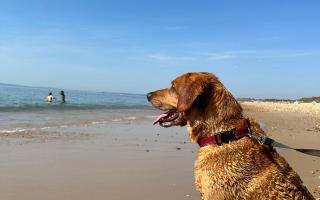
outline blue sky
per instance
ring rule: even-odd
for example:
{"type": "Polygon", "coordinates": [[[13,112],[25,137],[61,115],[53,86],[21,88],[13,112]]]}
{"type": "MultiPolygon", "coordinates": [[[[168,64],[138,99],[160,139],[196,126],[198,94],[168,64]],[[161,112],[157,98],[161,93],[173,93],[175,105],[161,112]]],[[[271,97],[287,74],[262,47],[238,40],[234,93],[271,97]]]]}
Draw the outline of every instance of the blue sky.
{"type": "Polygon", "coordinates": [[[0,0],[0,82],[38,86],[48,86],[71,89],[139,93],[143,93],[167,86],[177,76],[188,71],[208,71],[217,74],[225,85],[238,97],[275,98],[295,98],[305,96],[320,96],[320,44],[320,1],[283,0],[239,1],[189,1],[185,0],[137,1],[104,1],[38,0],[19,1],[11,0],[0,0]]]}

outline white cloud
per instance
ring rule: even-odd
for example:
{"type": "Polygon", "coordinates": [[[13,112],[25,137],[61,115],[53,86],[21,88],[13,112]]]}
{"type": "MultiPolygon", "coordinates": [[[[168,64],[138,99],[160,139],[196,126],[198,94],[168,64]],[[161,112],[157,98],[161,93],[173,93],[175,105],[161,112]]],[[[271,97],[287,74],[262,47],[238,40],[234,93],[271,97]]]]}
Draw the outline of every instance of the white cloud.
{"type": "Polygon", "coordinates": [[[164,54],[158,53],[154,54],[151,54],[147,56],[150,58],[156,60],[170,60],[170,57],[164,54]]]}
{"type": "Polygon", "coordinates": [[[280,58],[293,57],[291,58],[298,57],[304,57],[318,55],[320,54],[319,52],[307,52],[309,51],[303,52],[298,51],[278,50],[236,50],[232,51],[219,52],[207,53],[202,54],[209,60],[225,60],[239,58],[237,59],[244,58],[252,58],[256,59],[271,58],[280,58]]]}
{"type": "Polygon", "coordinates": [[[207,58],[210,60],[224,60],[236,58],[236,56],[228,53],[211,53],[207,55],[207,58]]]}
{"type": "Polygon", "coordinates": [[[151,54],[147,55],[147,57],[153,59],[153,60],[164,61],[190,61],[195,59],[193,57],[183,56],[173,56],[162,53],[154,53],[156,54],[151,54]]]}
{"type": "Polygon", "coordinates": [[[201,61],[224,61],[244,59],[254,59],[258,61],[264,61],[264,59],[272,58],[276,59],[285,58],[303,57],[319,55],[319,52],[303,52],[283,50],[276,50],[278,51],[272,50],[229,50],[231,51],[211,52],[199,53],[195,52],[191,53],[186,56],[160,52],[149,53],[145,52],[130,58],[130,59],[141,60],[163,63],[170,63],[174,64],[179,63],[188,63],[201,61]]]}
{"type": "Polygon", "coordinates": [[[285,53],[277,55],[272,56],[274,57],[302,57],[316,55],[316,53],[310,52],[293,52],[291,53],[285,53]]]}

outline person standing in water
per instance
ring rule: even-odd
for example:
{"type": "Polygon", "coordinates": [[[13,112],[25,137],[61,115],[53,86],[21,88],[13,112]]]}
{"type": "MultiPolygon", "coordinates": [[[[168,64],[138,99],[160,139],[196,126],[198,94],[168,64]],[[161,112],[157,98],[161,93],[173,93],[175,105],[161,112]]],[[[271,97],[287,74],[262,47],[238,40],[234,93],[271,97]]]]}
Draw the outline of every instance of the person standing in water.
{"type": "Polygon", "coordinates": [[[47,97],[47,102],[52,103],[52,102],[54,98],[51,92],[50,92],[48,96],[47,97]]]}
{"type": "Polygon", "coordinates": [[[61,90],[60,93],[61,99],[61,103],[65,103],[65,95],[63,90],[61,90]]]}

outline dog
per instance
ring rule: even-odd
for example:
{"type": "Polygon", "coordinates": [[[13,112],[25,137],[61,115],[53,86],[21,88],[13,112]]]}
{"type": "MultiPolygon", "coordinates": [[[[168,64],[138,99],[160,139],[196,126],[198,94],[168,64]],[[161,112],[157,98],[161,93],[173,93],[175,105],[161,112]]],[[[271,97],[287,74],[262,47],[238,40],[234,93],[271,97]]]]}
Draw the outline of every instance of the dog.
{"type": "Polygon", "coordinates": [[[284,158],[278,154],[274,148],[270,145],[265,145],[253,138],[248,136],[247,132],[253,132],[259,135],[266,135],[260,127],[258,123],[251,119],[245,117],[241,106],[214,74],[203,72],[185,73],[172,81],[171,87],[148,93],[147,96],[148,101],[156,108],[166,112],[157,117],[153,124],[159,123],[162,127],[181,126],[186,126],[189,137],[193,142],[197,142],[200,146],[197,155],[194,168],[195,172],[195,183],[196,189],[200,192],[202,200],[216,200],[259,199],[263,200],[278,199],[303,199],[308,200],[314,198],[304,185],[296,172],[292,169],[284,158]]]}

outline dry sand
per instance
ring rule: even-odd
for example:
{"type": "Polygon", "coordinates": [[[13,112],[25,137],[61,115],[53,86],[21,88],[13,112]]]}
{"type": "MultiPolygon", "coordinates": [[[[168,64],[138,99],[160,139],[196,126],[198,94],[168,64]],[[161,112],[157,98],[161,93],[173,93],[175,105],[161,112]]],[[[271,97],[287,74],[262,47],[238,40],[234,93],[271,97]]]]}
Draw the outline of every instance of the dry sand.
{"type": "MultiPolygon", "coordinates": [[[[95,124],[76,127],[60,128],[46,130],[40,133],[30,133],[24,136],[20,134],[0,134],[0,141],[0,199],[9,200],[54,200],[58,199],[75,200],[103,200],[108,199],[112,200],[125,199],[169,199],[175,200],[190,199],[199,199],[199,194],[194,190],[193,164],[197,148],[196,144],[191,144],[187,138],[185,128],[170,128],[166,129],[151,125],[153,119],[145,120],[132,120],[102,124],[95,124]]],[[[243,103],[247,115],[255,118],[260,122],[271,137],[281,142],[294,147],[309,148],[320,148],[319,118],[313,108],[308,111],[292,110],[279,104],[272,105],[261,103],[243,103]]],[[[290,150],[278,150],[300,175],[304,182],[315,197],[320,197],[320,158],[309,156],[290,150]]]]}
{"type": "Polygon", "coordinates": [[[273,111],[280,112],[287,112],[301,114],[307,114],[311,116],[317,117],[320,116],[320,103],[315,103],[317,102],[311,103],[301,103],[295,102],[298,104],[293,103],[283,102],[284,103],[270,102],[262,102],[257,101],[253,102],[241,102],[243,108],[247,110],[260,111],[275,112],[273,111]]]}

